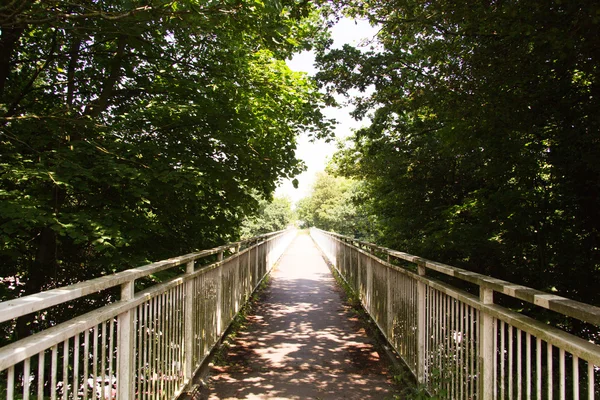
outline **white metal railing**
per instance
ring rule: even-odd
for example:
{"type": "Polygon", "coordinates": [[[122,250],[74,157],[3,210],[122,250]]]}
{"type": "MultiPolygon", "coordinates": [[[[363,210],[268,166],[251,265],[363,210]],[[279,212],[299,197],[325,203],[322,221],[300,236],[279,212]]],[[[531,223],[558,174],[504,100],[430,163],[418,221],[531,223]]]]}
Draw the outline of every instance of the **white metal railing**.
{"type": "Polygon", "coordinates": [[[600,308],[479,274],[313,228],[310,234],[345,281],[358,295],[364,307],[393,347],[412,371],[419,383],[438,398],[461,399],[600,399],[600,385],[597,380],[600,373],[600,346],[494,303],[494,291],[600,327],[600,308]],[[427,276],[428,269],[477,285],[479,289],[479,297],[427,276]],[[392,264],[395,259],[417,264],[416,272],[392,264]],[[388,260],[377,257],[374,253],[380,254],[388,260]]]}
{"type": "Polygon", "coordinates": [[[5,302],[0,302],[0,323],[103,290],[117,286],[121,286],[121,299],[98,309],[55,326],[0,349],[0,393],[6,390],[6,399],[120,399],[172,399],[182,392],[240,309],[289,244],[296,234],[294,229],[269,234],[212,249],[173,258],[115,274],[5,302]],[[186,273],[140,292],[134,292],[134,280],[168,269],[186,265],[186,273]],[[196,261],[217,255],[217,262],[195,269],[196,261]],[[235,253],[224,259],[224,253],[233,249],[235,253]]]}

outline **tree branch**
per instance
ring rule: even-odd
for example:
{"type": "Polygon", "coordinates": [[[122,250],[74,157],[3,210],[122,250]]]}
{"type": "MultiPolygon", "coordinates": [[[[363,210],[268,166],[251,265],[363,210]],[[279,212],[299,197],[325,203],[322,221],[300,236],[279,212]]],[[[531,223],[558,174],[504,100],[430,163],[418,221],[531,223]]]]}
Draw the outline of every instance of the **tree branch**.
{"type": "Polygon", "coordinates": [[[85,114],[86,114],[92,117],[97,117],[101,112],[105,110],[108,105],[110,99],[113,92],[113,89],[120,76],[120,70],[124,55],[126,44],[126,35],[120,35],[117,39],[117,49],[114,57],[112,61],[109,74],[105,81],[99,98],[86,109],[85,114]]]}
{"type": "Polygon", "coordinates": [[[15,28],[6,28],[2,27],[0,35],[0,102],[3,97],[5,85],[11,70],[11,60],[14,52],[17,47],[20,38],[24,31],[23,27],[15,28]]]}
{"type": "Polygon", "coordinates": [[[54,53],[56,48],[57,42],[57,33],[55,30],[52,40],[52,44],[45,61],[42,65],[37,68],[27,83],[20,92],[14,101],[12,102],[4,116],[4,117],[8,117],[13,116],[19,104],[25,97],[29,92],[35,81],[43,70],[47,68],[50,63],[54,60],[54,53]]]}
{"type": "Polygon", "coordinates": [[[74,33],[71,45],[70,52],[69,56],[70,56],[68,67],[67,78],[67,93],[66,104],[68,109],[72,106],[74,94],[75,86],[75,82],[74,78],[75,74],[75,70],[77,66],[77,62],[79,57],[79,53],[82,40],[80,36],[74,33]]]}

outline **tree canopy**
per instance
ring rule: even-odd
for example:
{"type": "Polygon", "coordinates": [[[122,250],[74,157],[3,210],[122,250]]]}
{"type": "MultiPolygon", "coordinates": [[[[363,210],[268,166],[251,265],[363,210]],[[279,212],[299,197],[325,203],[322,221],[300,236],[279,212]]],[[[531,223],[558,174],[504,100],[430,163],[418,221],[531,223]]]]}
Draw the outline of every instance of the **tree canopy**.
{"type": "Polygon", "coordinates": [[[255,213],[247,217],[242,223],[241,232],[242,230],[241,238],[249,238],[263,234],[274,232],[286,229],[293,223],[294,215],[291,205],[291,200],[286,197],[276,197],[269,201],[263,198],[258,198],[258,206],[254,209],[255,213]]]}
{"type": "Polygon", "coordinates": [[[309,195],[298,202],[297,207],[297,217],[307,227],[315,226],[321,229],[364,239],[373,239],[373,232],[375,216],[364,206],[365,193],[361,182],[323,172],[317,174],[309,195]]]}
{"type": "Polygon", "coordinates": [[[363,180],[382,229],[380,244],[560,294],[594,304],[600,304],[600,230],[600,95],[600,3],[593,1],[485,1],[460,4],[443,0],[423,1],[358,1],[345,2],[344,13],[363,17],[380,26],[379,43],[366,53],[348,46],[321,54],[319,79],[330,92],[345,93],[352,87],[364,91],[371,86],[375,90],[354,100],[356,118],[371,114],[371,125],[356,132],[335,158],[340,174],[363,180]]]}
{"type": "Polygon", "coordinates": [[[319,137],[330,135],[330,122],[322,116],[323,98],[310,78],[289,70],[284,61],[294,53],[318,45],[327,37],[313,2],[241,0],[200,2],[195,0],[101,1],[25,1],[4,2],[0,11],[0,275],[20,284],[0,284],[1,298],[33,292],[218,244],[238,237],[240,221],[258,204],[252,194],[271,195],[279,179],[290,178],[304,169],[302,162],[294,157],[297,133],[307,132],[319,137]]]}

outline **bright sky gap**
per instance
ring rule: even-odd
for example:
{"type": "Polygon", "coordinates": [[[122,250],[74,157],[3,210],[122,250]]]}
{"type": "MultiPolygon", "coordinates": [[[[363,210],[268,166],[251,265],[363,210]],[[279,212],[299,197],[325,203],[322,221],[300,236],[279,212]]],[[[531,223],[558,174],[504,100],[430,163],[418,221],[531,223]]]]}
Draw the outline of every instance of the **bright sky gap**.
{"type": "MultiPolygon", "coordinates": [[[[326,144],[324,140],[311,141],[306,135],[301,135],[298,139],[298,144],[296,152],[296,156],[306,162],[307,170],[295,178],[299,181],[298,189],[294,188],[291,180],[284,181],[277,189],[275,195],[289,197],[293,204],[309,194],[316,172],[323,171],[335,149],[335,141],[326,144]]],[[[365,39],[369,40],[375,37],[378,28],[370,26],[367,21],[343,18],[331,29],[332,37],[334,41],[332,48],[340,48],[345,44],[357,46],[365,39]]],[[[347,107],[337,108],[330,107],[324,110],[326,117],[336,119],[338,123],[335,130],[336,138],[341,139],[347,137],[353,130],[363,126],[365,122],[354,120],[349,114],[351,108],[347,107]]],[[[292,70],[305,72],[312,76],[317,72],[314,66],[315,56],[313,51],[296,54],[292,59],[287,61],[288,65],[292,70]]]]}

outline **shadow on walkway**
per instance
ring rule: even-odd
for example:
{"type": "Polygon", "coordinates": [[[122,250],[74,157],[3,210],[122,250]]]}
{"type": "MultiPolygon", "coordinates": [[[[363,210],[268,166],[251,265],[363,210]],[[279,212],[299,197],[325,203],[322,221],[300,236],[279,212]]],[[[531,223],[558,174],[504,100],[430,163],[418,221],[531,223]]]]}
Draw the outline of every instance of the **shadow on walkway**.
{"type": "Polygon", "coordinates": [[[273,274],[270,286],[265,292],[261,302],[248,318],[249,322],[247,328],[238,334],[220,365],[212,367],[209,373],[208,386],[202,390],[203,399],[392,399],[394,392],[386,362],[382,361],[358,320],[342,301],[341,293],[320,253],[308,235],[300,234],[285,253],[273,274]]]}

